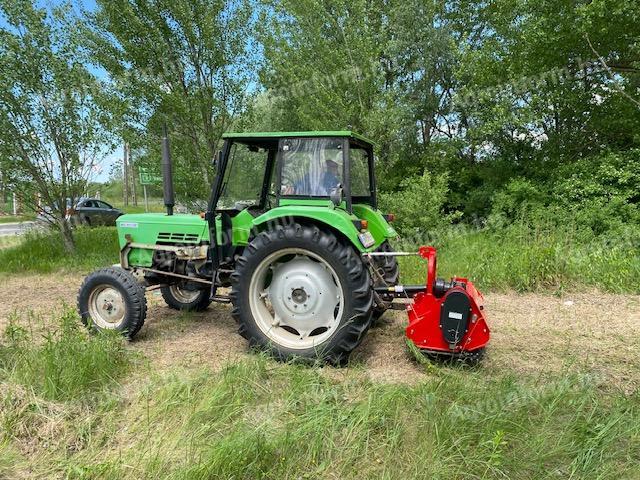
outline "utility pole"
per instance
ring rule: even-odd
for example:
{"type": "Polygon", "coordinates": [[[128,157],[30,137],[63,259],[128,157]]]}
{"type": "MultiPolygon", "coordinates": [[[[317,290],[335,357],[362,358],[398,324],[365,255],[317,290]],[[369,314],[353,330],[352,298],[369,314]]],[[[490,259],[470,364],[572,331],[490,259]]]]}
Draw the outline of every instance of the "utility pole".
{"type": "Polygon", "coordinates": [[[1,197],[0,201],[3,205],[7,203],[7,191],[4,185],[3,176],[2,170],[0,168],[0,189],[1,197]]]}
{"type": "Polygon", "coordinates": [[[129,194],[129,190],[128,186],[129,182],[128,159],[127,145],[125,142],[123,150],[123,203],[126,208],[128,206],[129,194]]]}
{"type": "Polygon", "coordinates": [[[126,146],[128,154],[128,158],[129,166],[131,181],[131,188],[133,205],[136,206],[138,205],[137,201],[136,188],[136,174],[133,162],[132,163],[130,146],[127,142],[126,146]]]}

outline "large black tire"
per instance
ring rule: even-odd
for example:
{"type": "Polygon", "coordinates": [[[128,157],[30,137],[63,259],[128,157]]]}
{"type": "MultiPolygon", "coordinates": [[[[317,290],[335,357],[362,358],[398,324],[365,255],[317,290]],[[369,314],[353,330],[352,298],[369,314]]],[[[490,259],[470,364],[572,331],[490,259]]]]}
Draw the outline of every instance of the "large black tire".
{"type": "MultiPolygon", "coordinates": [[[[399,268],[396,256],[384,256],[382,257],[371,257],[373,262],[373,266],[379,274],[372,274],[375,287],[380,287],[397,285],[399,282],[399,268]]],[[[373,310],[373,321],[377,322],[380,318],[386,312],[387,308],[383,306],[376,304],[373,310]]],[[[388,241],[384,241],[376,251],[381,252],[395,252],[388,241]]]]}
{"type": "MultiPolygon", "coordinates": [[[[368,270],[351,245],[338,239],[333,233],[322,230],[315,226],[304,226],[294,224],[259,233],[250,243],[236,262],[236,269],[231,276],[232,288],[230,296],[233,306],[232,313],[239,325],[239,333],[248,340],[251,347],[266,351],[279,360],[302,359],[313,361],[321,360],[336,365],[342,365],[346,363],[350,354],[360,343],[371,324],[371,316],[373,304],[373,295],[371,278],[368,270]],[[336,313],[336,327],[325,331],[325,335],[331,335],[309,348],[293,348],[277,343],[265,333],[254,316],[250,303],[250,285],[254,274],[269,256],[277,255],[278,251],[293,248],[311,252],[332,268],[339,281],[335,287],[337,292],[342,287],[343,308],[341,316],[336,313]]],[[[327,304],[323,301],[321,308],[326,308],[327,304]]]]}
{"type": "Polygon", "coordinates": [[[209,289],[194,291],[192,298],[188,297],[186,299],[183,292],[179,286],[166,286],[161,288],[161,294],[166,303],[170,308],[183,311],[204,311],[211,303],[209,289]]]}
{"type": "Polygon", "coordinates": [[[111,267],[98,270],[88,275],[80,288],[77,300],[79,313],[83,322],[87,327],[99,330],[116,330],[129,339],[133,338],[144,324],[147,307],[144,289],[130,272],[120,268],[111,267]]]}

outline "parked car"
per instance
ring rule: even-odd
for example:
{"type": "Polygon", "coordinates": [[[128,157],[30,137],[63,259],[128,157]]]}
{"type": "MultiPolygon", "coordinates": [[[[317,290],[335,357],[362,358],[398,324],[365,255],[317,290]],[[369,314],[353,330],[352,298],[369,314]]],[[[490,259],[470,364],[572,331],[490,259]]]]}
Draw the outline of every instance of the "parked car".
{"type": "MultiPolygon", "coordinates": [[[[82,225],[94,226],[99,225],[115,225],[115,220],[124,213],[122,211],[101,200],[92,198],[80,198],[72,208],[71,201],[67,198],[66,213],[66,218],[73,226],[82,225]]],[[[51,209],[45,206],[38,215],[38,220],[47,221],[51,221],[51,209]]]]}
{"type": "Polygon", "coordinates": [[[102,225],[115,225],[117,218],[123,214],[122,211],[101,200],[89,198],[82,199],[77,203],[75,207],[67,210],[67,217],[74,226],[80,224],[89,226],[102,225]]]}

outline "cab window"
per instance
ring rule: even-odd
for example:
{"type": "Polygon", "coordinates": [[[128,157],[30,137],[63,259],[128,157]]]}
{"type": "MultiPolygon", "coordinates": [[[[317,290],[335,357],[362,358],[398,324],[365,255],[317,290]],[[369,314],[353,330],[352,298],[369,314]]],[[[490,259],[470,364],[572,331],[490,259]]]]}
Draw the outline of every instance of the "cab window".
{"type": "Polygon", "coordinates": [[[368,152],[361,148],[352,145],[350,148],[350,172],[351,192],[352,196],[363,197],[368,197],[371,195],[370,188],[369,161],[368,152]]]}
{"type": "Polygon", "coordinates": [[[280,151],[282,168],[281,189],[281,195],[286,196],[321,197],[328,197],[337,188],[343,184],[344,153],[342,147],[341,139],[317,138],[283,139],[280,144],[280,151]]]}

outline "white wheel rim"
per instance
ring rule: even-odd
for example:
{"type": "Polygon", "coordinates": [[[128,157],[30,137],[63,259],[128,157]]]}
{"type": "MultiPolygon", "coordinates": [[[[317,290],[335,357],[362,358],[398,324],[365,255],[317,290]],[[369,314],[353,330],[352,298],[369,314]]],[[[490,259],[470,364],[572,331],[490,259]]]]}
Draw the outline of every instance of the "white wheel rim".
{"type": "Polygon", "coordinates": [[[181,288],[176,285],[172,285],[168,288],[173,297],[178,301],[182,303],[188,304],[196,301],[199,296],[201,292],[200,290],[189,290],[181,288]]]}
{"type": "Polygon", "coordinates": [[[126,306],[123,295],[116,289],[109,285],[104,284],[98,286],[93,289],[90,295],[88,305],[89,314],[95,324],[102,329],[118,329],[123,322],[126,312],[126,306]]]}
{"type": "Polygon", "coordinates": [[[306,349],[319,345],[333,335],[342,317],[344,309],[344,299],[342,286],[334,269],[319,255],[301,248],[289,248],[275,252],[268,256],[259,264],[251,278],[249,289],[249,300],[251,312],[257,325],[269,339],[280,346],[292,349],[306,349]]]}

